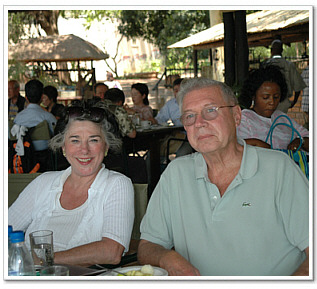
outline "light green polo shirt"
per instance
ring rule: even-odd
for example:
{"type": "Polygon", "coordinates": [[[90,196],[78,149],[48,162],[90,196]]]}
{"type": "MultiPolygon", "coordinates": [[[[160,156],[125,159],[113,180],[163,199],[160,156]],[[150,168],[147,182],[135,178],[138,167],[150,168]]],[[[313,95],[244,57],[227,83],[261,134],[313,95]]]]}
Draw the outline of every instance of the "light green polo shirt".
{"type": "Polygon", "coordinates": [[[163,174],[150,200],[146,214],[141,224],[141,238],[161,245],[169,249],[173,247],[200,271],[201,275],[212,276],[284,276],[291,275],[307,257],[303,250],[309,246],[309,190],[307,178],[287,155],[281,152],[249,146],[244,143],[244,150],[242,163],[238,174],[221,198],[217,187],[208,180],[206,164],[201,154],[197,153],[179,158],[172,161],[163,174]]]}

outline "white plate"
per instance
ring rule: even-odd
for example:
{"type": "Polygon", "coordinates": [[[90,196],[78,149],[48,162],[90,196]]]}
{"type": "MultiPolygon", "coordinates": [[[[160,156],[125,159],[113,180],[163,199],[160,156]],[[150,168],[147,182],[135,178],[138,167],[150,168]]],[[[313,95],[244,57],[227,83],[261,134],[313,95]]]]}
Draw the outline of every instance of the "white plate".
{"type": "MultiPolygon", "coordinates": [[[[125,273],[129,271],[136,270],[134,271],[141,270],[142,266],[130,266],[126,267],[113,269],[117,272],[109,271],[99,275],[102,276],[118,276],[118,273],[116,272],[125,273]]],[[[153,265],[154,272],[154,276],[168,276],[168,272],[165,270],[159,267],[154,267],[153,265]]],[[[137,276],[140,277],[149,277],[147,276],[137,276]]],[[[132,276],[130,277],[135,277],[136,276],[132,276]]],[[[122,277],[124,277],[123,275],[122,277]]],[[[131,276],[127,276],[129,277],[131,276]]]]}

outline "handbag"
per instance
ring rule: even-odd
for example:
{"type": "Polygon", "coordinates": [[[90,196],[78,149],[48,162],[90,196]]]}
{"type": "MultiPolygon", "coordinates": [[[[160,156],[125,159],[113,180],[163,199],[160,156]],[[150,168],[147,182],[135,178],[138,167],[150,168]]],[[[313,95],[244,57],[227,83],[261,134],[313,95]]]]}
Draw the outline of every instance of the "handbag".
{"type": "Polygon", "coordinates": [[[291,142],[292,142],[294,138],[296,133],[300,140],[300,144],[298,148],[294,151],[286,149],[275,149],[284,152],[285,153],[298,165],[307,178],[309,178],[309,169],[308,156],[307,152],[301,151],[300,149],[302,145],[303,141],[301,136],[297,130],[295,128],[290,118],[286,115],[279,115],[273,122],[267,135],[265,142],[267,142],[271,145],[271,149],[273,149],[273,132],[276,126],[283,125],[288,127],[292,129],[291,142]],[[282,122],[276,123],[278,119],[283,117],[286,118],[289,123],[282,122]]]}

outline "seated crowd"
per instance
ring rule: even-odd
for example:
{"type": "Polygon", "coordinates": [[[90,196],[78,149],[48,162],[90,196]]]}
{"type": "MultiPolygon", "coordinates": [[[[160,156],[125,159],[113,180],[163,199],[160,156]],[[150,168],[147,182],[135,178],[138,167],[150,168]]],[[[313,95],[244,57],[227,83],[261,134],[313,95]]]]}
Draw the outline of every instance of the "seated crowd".
{"type": "Polygon", "coordinates": [[[176,136],[188,141],[183,150],[165,169],[148,203],[147,210],[140,227],[141,235],[138,247],[138,264],[149,264],[166,269],[170,276],[274,276],[309,275],[309,191],[308,180],[296,164],[287,154],[271,149],[278,148],[309,151],[309,132],[276,108],[285,97],[287,88],[284,77],[276,67],[267,67],[250,73],[238,98],[226,84],[206,78],[179,79],[173,83],[174,97],[154,116],[148,99],[149,89],[145,83],[136,83],[131,86],[132,107],[126,105],[124,92],[117,87],[111,88],[104,84],[97,84],[94,88],[94,95],[91,100],[74,102],[57,115],[56,90],[32,79],[25,86],[25,104],[20,96],[15,82],[9,83],[9,113],[15,125],[33,127],[46,119],[52,138],[48,141],[39,143],[39,150],[61,152],[66,166],[58,170],[45,169],[46,173],[40,175],[25,188],[9,209],[9,225],[28,234],[39,229],[48,229],[54,232],[55,263],[83,266],[87,267],[96,264],[118,264],[129,248],[134,220],[134,198],[132,181],[122,173],[108,168],[107,164],[116,153],[121,151],[123,137],[135,138],[137,133],[129,115],[138,114],[141,120],[150,120],[152,124],[161,124],[171,120],[176,125],[183,126],[186,133],[176,136]],[[280,116],[287,118],[291,125],[278,125],[271,144],[267,137],[273,122],[280,116]],[[299,134],[294,136],[292,126],[299,134]]]}

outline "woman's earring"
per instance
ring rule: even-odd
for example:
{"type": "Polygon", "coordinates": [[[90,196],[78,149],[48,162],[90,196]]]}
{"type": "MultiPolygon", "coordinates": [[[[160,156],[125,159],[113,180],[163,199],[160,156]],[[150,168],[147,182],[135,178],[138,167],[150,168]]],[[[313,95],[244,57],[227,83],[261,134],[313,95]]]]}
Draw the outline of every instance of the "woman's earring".
{"type": "Polygon", "coordinates": [[[108,152],[108,150],[106,150],[105,153],[105,158],[107,156],[108,152]]]}
{"type": "Polygon", "coordinates": [[[63,156],[66,157],[66,153],[64,149],[63,152],[63,156]]]}
{"type": "Polygon", "coordinates": [[[252,107],[254,107],[254,99],[252,99],[251,106],[252,107]]]}

